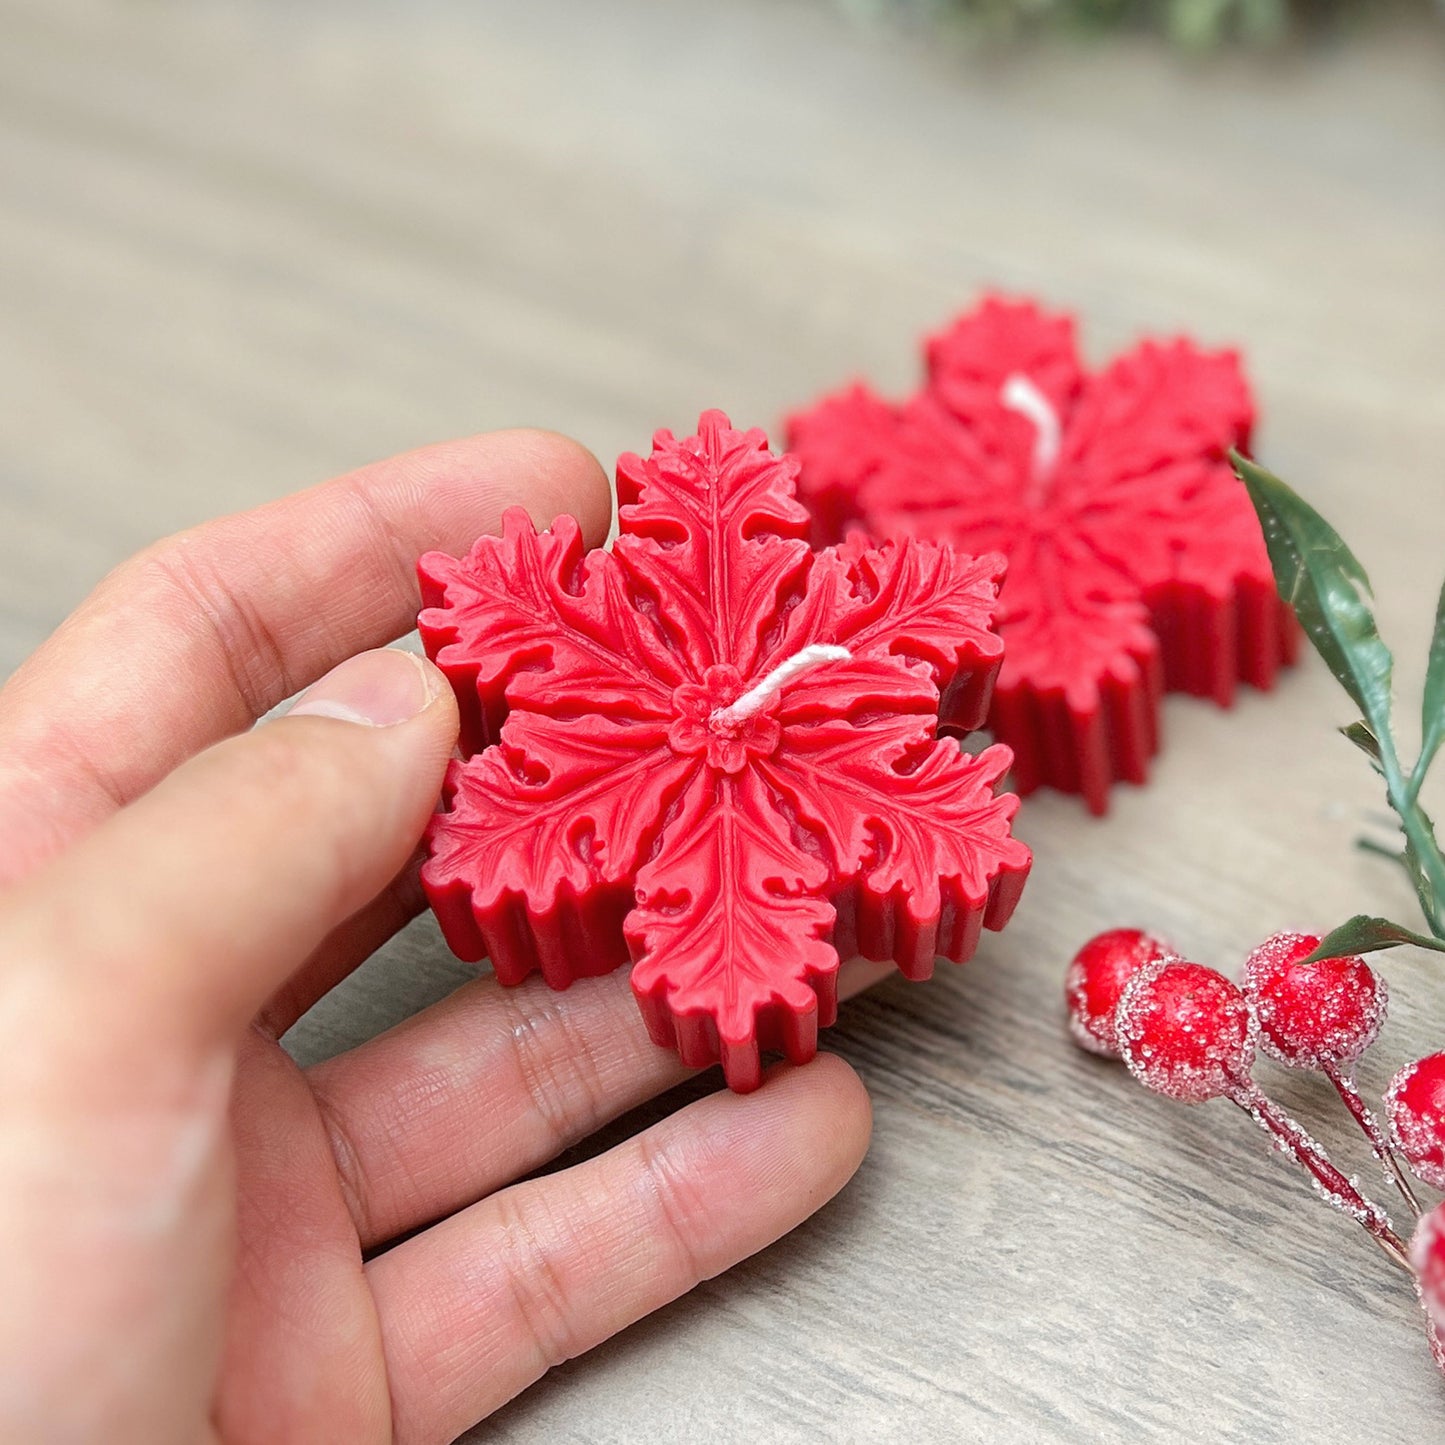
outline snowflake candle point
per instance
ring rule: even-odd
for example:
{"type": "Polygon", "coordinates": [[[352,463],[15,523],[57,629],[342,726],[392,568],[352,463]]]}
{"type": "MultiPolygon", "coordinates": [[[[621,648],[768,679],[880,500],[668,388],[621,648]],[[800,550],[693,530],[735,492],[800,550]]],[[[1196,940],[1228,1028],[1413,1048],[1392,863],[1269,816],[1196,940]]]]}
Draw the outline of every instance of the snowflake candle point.
{"type": "Polygon", "coordinates": [[[798,1062],[815,1053],[818,1029],[834,1021],[839,955],[894,960],[907,977],[927,977],[938,954],[960,962],[973,952],[980,927],[1001,928],[1015,905],[1031,860],[1010,829],[1018,798],[998,791],[1012,758],[1002,745],[970,757],[950,735],[981,725],[1003,649],[991,622],[1004,561],[917,541],[811,550],[792,457],[771,455],[762,431],[735,431],[720,412],[706,412],[692,438],[657,432],[651,456],[619,459],[620,534],[611,550],[586,552],[576,523],[565,517],[540,534],[519,509],[461,560],[434,553],[422,558],[421,637],[460,699],[464,761],[452,764],[422,879],[451,947],[464,959],[488,957],[504,985],[538,972],[555,988],[633,960],[632,985],[652,1037],[696,1067],[720,1060],[734,1089],[760,1082],[760,1050],[779,1049],[798,1062]]]}
{"type": "Polygon", "coordinates": [[[1044,785],[1082,794],[1093,812],[1103,813],[1114,781],[1143,781],[1158,744],[1161,696],[1167,687],[1229,703],[1239,679],[1266,689],[1299,645],[1293,616],[1278,597],[1258,521],[1226,458],[1229,447],[1246,447],[1255,409],[1234,352],[1202,352],[1189,341],[1145,342],[1095,375],[1085,374],[1076,349],[1072,317],[1047,314],[1031,303],[990,298],[926,342],[928,379],[914,397],[893,405],[858,383],[789,418],[788,444],[802,462],[801,493],[815,516],[815,541],[836,541],[856,525],[879,537],[926,536],[1009,556],[1000,625],[1009,653],[999,679],[989,726],[1015,752],[1015,785],[1022,794],[1044,785]]]}

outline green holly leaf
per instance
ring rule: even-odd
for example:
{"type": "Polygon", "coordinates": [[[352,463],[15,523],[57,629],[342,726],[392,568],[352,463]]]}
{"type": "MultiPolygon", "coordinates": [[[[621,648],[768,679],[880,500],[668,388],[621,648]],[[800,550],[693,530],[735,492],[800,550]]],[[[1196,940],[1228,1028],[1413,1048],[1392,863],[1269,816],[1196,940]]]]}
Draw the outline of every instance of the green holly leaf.
{"type": "Polygon", "coordinates": [[[1231,462],[1247,489],[1261,523],[1279,591],[1295,611],[1314,647],[1362,712],[1377,741],[1389,731],[1393,660],[1376,627],[1369,581],[1362,566],[1334,529],[1281,479],[1232,451],[1231,462]]]}
{"type": "Polygon", "coordinates": [[[1445,953],[1445,940],[1419,934],[1383,918],[1361,914],[1352,918],[1323,937],[1317,947],[1301,962],[1306,963],[1378,951],[1404,945],[1412,945],[1445,953]]]}
{"type": "Polygon", "coordinates": [[[1422,715],[1422,748],[1416,768],[1416,778],[1421,779],[1445,736],[1445,586],[1441,587],[1427,668],[1422,715]]]}

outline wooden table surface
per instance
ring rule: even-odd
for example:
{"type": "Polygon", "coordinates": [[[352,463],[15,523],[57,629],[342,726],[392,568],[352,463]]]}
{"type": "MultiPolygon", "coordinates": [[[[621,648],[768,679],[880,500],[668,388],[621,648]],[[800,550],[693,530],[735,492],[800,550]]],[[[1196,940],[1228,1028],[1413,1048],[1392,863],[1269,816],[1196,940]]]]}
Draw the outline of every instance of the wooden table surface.
{"type": "MultiPolygon", "coordinates": [[[[1439,34],[1409,29],[1299,56],[1195,65],[1128,43],[983,59],[853,25],[826,5],[745,0],[517,0],[486,4],[0,1],[0,663],[8,671],[114,561],[158,534],[430,439],[529,422],[574,433],[606,459],[716,404],[755,424],[859,370],[900,391],[916,373],[912,338],[992,284],[1081,309],[1095,360],[1150,328],[1243,344],[1264,405],[1261,454],[1318,501],[1373,570],[1407,696],[1417,695],[1434,589],[1445,571],[1445,90],[1439,34]]],[[[1227,1105],[1187,1109],[1149,1096],[1063,1039],[1059,983],[1070,952],[1097,928],[1138,920],[1227,969],[1276,927],[1333,922],[1358,909],[1413,916],[1402,879],[1350,843],[1380,805],[1364,764],[1331,729],[1351,713],[1319,665],[1230,711],[1171,699],[1167,747],[1148,789],[1124,789],[1104,822],[1062,796],[1030,799],[1019,824],[1038,861],[1017,920],[969,965],[919,987],[893,980],[847,1008],[829,1043],[861,1071],[876,1104],[874,1146],[854,1183],[795,1235],[539,1384],[468,1438],[479,1440],[1393,1441],[1437,1439],[1444,1400],[1406,1290],[1351,1224],[1327,1211],[1227,1105]]],[[[296,1053],[313,1059],[357,1042],[451,989],[465,975],[422,919],[296,1028],[296,1053]]],[[[1445,1037],[1439,963],[1403,952],[1387,957],[1396,1016],[1363,1072],[1368,1087],[1445,1037]]],[[[1327,1139],[1351,1148],[1320,1086],[1267,1069],[1269,1085],[1327,1139]]],[[[615,1137],[678,1103],[674,1096],[610,1132],[615,1137]]]]}

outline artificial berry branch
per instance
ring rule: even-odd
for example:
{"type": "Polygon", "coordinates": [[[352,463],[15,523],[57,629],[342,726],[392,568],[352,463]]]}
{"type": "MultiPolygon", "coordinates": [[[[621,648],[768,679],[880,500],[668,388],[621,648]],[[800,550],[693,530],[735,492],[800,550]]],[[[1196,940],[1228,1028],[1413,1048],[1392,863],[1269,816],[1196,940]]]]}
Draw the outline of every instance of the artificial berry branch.
{"type": "Polygon", "coordinates": [[[1353,1079],[1356,1062],[1377,1038],[1386,1016],[1389,996],[1384,980],[1359,956],[1313,961],[1322,941],[1313,933],[1279,932],[1250,952],[1238,986],[1216,970],[1187,960],[1169,943],[1138,930],[1116,928],[1087,942],[1069,965],[1064,985],[1070,1030],[1076,1042],[1091,1052],[1120,1059],[1137,1080],[1155,1092],[1188,1104],[1224,1097],[1243,1110],[1269,1135],[1280,1152],[1304,1169],[1321,1197],[1359,1224],[1393,1264],[1410,1275],[1426,1308],[1432,1354],[1445,1371],[1445,1352],[1436,1327],[1445,1328],[1445,1204],[1423,1217],[1400,1158],[1425,1182],[1445,1190],[1445,1052],[1413,1063],[1396,1074],[1385,1099],[1389,1135],[1361,1097],[1353,1079]],[[1387,1212],[1338,1166],[1308,1131],[1265,1093],[1253,1075],[1260,1050],[1288,1067],[1316,1071],[1328,1078],[1417,1223],[1409,1245],[1395,1230],[1387,1212]]]}
{"type": "Polygon", "coordinates": [[[1430,933],[1425,935],[1382,918],[1360,914],[1323,936],[1285,931],[1270,938],[1248,955],[1240,988],[1215,970],[1188,961],[1167,943],[1137,930],[1116,929],[1090,940],[1070,964],[1065,983],[1070,1029],[1077,1043],[1093,1052],[1122,1059],[1136,1079],[1157,1092],[1190,1104],[1225,1097],[1247,1112],[1283,1153],[1304,1169],[1323,1198],[1358,1222],[1393,1263],[1410,1274],[1426,1314],[1427,1337],[1435,1363],[1445,1373],[1445,1202],[1424,1214],[1403,1165],[1426,1183],[1445,1192],[1445,1052],[1411,1063],[1395,1075],[1385,1097],[1388,1134],[1354,1083],[1356,1063],[1378,1036],[1387,1012],[1387,988],[1360,955],[1409,943],[1445,952],[1445,858],[1418,795],[1445,737],[1445,589],[1437,607],[1424,691],[1421,748],[1412,767],[1403,766],[1393,730],[1393,657],[1375,626],[1368,575],[1335,531],[1277,477],[1232,452],[1232,460],[1260,519],[1279,594],[1293,607],[1312,644],[1363,715],[1340,731],[1371,760],[1404,839],[1402,852],[1366,845],[1402,864],[1412,882],[1430,933]],[[1415,1221],[1409,1245],[1396,1233],[1385,1210],[1331,1161],[1321,1144],[1264,1093],[1252,1075],[1257,1046],[1287,1067],[1317,1071],[1329,1081],[1415,1221]]]}
{"type": "Polygon", "coordinates": [[[1342,1071],[1336,1064],[1323,1065],[1321,1071],[1335,1089],[1350,1114],[1364,1134],[1376,1159],[1380,1162],[1388,1179],[1396,1188],[1412,1217],[1418,1219],[1422,1212],[1419,1201],[1398,1158],[1378,1120],[1363,1100],[1351,1072],[1342,1071]]]}
{"type": "Polygon", "coordinates": [[[1405,1244],[1395,1232],[1385,1211],[1360,1191],[1357,1185],[1334,1165],[1322,1147],[1290,1116],[1255,1086],[1248,1084],[1230,1098],[1273,1137],[1279,1147],[1306,1170],[1325,1199],[1361,1224],[1391,1261],[1407,1272],[1412,1273],[1405,1244]]]}
{"type": "Polygon", "coordinates": [[[1414,1218],[1421,1214],[1418,1201],[1379,1122],[1360,1095],[1353,1078],[1357,1061],[1376,1039],[1387,1012],[1388,993],[1385,981],[1358,956],[1309,962],[1321,944],[1318,936],[1282,931],[1251,952],[1244,966],[1244,993],[1261,1026],[1261,1038],[1265,1051],[1287,1067],[1319,1071],[1330,1082],[1370,1145],[1372,1151],[1414,1218]]]}
{"type": "Polygon", "coordinates": [[[1251,954],[1242,989],[1214,970],[1185,959],[1163,944],[1152,957],[1140,957],[1142,935],[1117,931],[1087,943],[1073,963],[1066,988],[1076,1038],[1082,1030],[1106,1037],[1111,1022],[1113,1047],[1136,1079],[1155,1092],[1192,1104],[1223,1096],[1240,1107],[1273,1137],[1279,1149],[1305,1169],[1327,1200],[1360,1223],[1396,1264],[1408,1269],[1404,1242],[1394,1233],[1385,1210],[1366,1196],[1296,1121],[1265,1095],[1251,1076],[1258,1044],[1288,1066],[1323,1069],[1351,1064],[1378,1033],[1386,1002],[1384,986],[1361,959],[1342,960],[1334,971],[1297,964],[1319,941],[1311,935],[1281,933],[1251,954]],[[1116,994],[1111,1020],[1083,1011],[1082,1002],[1102,990],[1116,994]]]}

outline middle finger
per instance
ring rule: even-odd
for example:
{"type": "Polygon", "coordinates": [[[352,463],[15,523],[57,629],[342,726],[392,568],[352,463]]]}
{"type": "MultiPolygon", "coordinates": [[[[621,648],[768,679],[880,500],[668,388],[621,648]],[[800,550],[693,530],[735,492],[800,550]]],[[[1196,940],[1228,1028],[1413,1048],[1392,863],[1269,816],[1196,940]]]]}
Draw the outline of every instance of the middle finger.
{"type": "MultiPolygon", "coordinates": [[[[624,970],[606,977],[580,980],[562,993],[536,979],[505,989],[489,977],[476,980],[388,1032],[307,1072],[327,1126],[361,1241],[368,1248],[469,1205],[552,1159],[600,1127],[690,1076],[675,1054],[650,1042],[624,970]]],[[[893,965],[855,960],[841,970],[839,997],[850,997],[890,973],[893,965]]]]}

